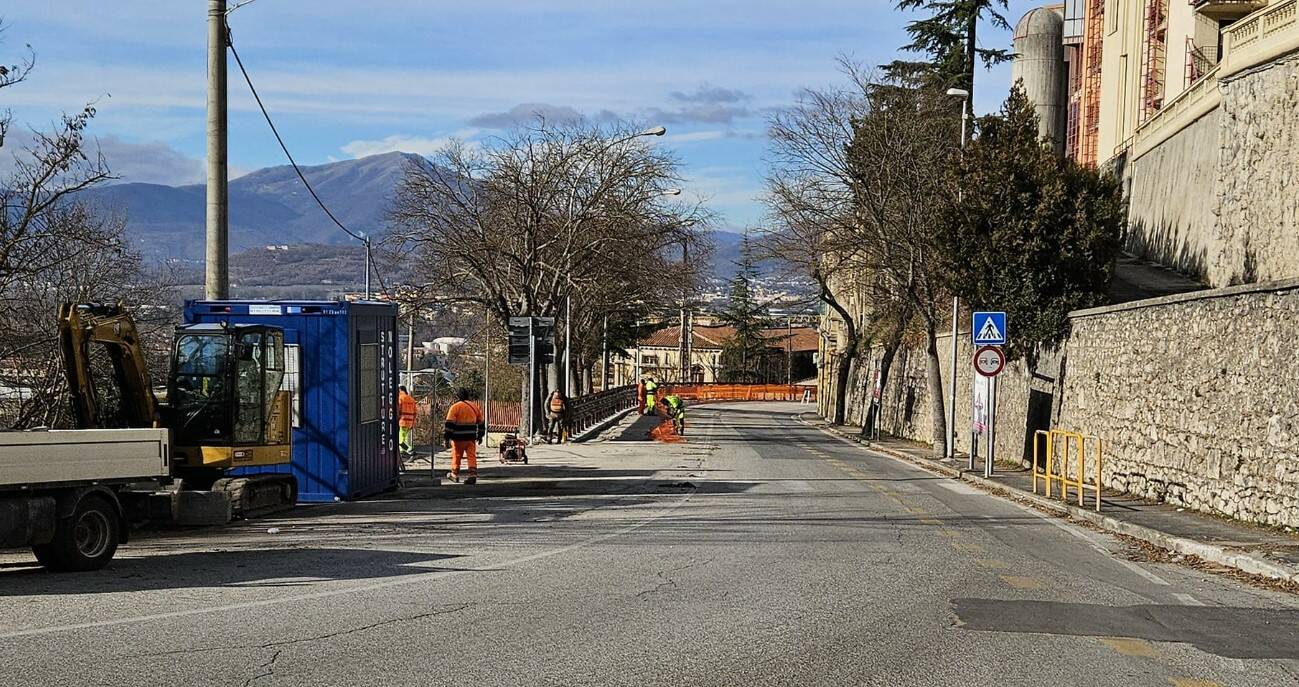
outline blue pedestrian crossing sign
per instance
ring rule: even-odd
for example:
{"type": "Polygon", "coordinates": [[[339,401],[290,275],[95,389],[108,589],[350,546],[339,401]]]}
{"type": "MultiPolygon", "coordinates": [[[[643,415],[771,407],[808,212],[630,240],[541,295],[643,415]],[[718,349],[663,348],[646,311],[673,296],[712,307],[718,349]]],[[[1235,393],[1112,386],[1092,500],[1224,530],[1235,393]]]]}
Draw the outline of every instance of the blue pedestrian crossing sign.
{"type": "Polygon", "coordinates": [[[994,345],[1004,345],[1007,339],[1006,320],[1006,312],[973,312],[972,332],[973,342],[975,346],[994,345]]]}

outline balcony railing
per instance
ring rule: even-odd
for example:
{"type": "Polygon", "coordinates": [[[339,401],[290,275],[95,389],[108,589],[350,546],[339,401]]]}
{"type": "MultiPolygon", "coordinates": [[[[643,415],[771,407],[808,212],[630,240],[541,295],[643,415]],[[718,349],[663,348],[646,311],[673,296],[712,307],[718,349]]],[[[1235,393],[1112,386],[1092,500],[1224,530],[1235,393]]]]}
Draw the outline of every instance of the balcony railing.
{"type": "MultiPolygon", "coordinates": [[[[1180,94],[1165,102],[1164,106],[1136,129],[1132,141],[1132,157],[1139,157],[1189,124],[1218,106],[1220,99],[1219,84],[1220,80],[1299,48],[1299,11],[1296,0],[1281,0],[1251,14],[1223,30],[1223,53],[1219,62],[1180,94]]],[[[1205,1],[1196,6],[1213,4],[1205,1]]]]}
{"type": "Polygon", "coordinates": [[[1247,17],[1223,30],[1225,51],[1226,56],[1263,42],[1295,25],[1297,16],[1295,0],[1287,0],[1272,5],[1247,17]]]}

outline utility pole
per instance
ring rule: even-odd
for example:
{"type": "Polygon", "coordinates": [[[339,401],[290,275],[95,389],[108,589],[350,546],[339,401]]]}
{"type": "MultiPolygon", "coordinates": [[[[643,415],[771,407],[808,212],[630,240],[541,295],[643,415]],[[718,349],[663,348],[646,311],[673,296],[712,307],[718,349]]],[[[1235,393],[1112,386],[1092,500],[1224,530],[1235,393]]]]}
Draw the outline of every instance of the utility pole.
{"type": "Polygon", "coordinates": [[[680,383],[686,383],[690,366],[690,340],[692,333],[689,329],[687,308],[689,276],[688,238],[683,238],[682,245],[682,265],[683,269],[682,292],[680,310],[679,341],[679,355],[680,359],[679,372],[680,383]]]}
{"type": "Polygon", "coordinates": [[[206,248],[205,297],[211,301],[229,298],[228,259],[228,237],[229,225],[227,144],[227,76],[226,51],[228,42],[226,23],[226,0],[208,0],[207,117],[206,248]]]}
{"type": "Polygon", "coordinates": [[[787,386],[793,387],[792,378],[792,313],[787,316],[787,386]]]}
{"type": "Polygon", "coordinates": [[[482,402],[482,410],[485,428],[484,445],[486,446],[491,427],[490,416],[491,391],[490,376],[492,345],[492,317],[490,308],[484,306],[484,369],[483,373],[484,385],[484,390],[482,402]]]}
{"type": "Polygon", "coordinates": [[[608,314],[603,316],[602,325],[602,338],[601,369],[602,373],[601,380],[601,391],[609,390],[609,366],[610,362],[608,340],[608,314]]]}

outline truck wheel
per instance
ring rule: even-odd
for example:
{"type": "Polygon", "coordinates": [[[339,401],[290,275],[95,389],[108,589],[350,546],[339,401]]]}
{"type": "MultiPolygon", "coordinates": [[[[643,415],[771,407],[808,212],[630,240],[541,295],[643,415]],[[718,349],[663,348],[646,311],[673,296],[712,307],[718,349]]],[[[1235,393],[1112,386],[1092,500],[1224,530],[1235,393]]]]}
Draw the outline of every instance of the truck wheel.
{"type": "Polygon", "coordinates": [[[52,571],[89,571],[101,569],[112,559],[120,541],[120,520],[117,510],[111,502],[100,496],[88,496],[81,500],[72,516],[58,521],[54,538],[50,543],[32,547],[39,562],[52,571]]]}

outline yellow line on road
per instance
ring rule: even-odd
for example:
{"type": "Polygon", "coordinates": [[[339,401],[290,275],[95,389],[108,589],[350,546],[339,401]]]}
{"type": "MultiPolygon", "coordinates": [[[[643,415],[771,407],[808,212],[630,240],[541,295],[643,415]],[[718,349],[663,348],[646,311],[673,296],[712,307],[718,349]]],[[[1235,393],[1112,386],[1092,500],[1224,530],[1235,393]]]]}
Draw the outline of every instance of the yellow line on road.
{"type": "Polygon", "coordinates": [[[979,544],[966,542],[949,542],[950,545],[957,550],[969,553],[981,553],[985,550],[983,546],[979,544]]]}
{"type": "Polygon", "coordinates": [[[1026,590],[1041,589],[1046,586],[1042,581],[1036,578],[1024,576],[1000,575],[999,577],[1007,584],[1017,589],[1026,590]]]}
{"type": "Polygon", "coordinates": [[[998,559],[978,559],[974,563],[981,567],[991,569],[1006,569],[1010,567],[1009,563],[998,559]]]}
{"type": "Polygon", "coordinates": [[[1221,684],[1215,681],[1190,678],[1182,678],[1170,677],[1167,682],[1174,687],[1222,687],[1221,684]]]}
{"type": "Polygon", "coordinates": [[[1138,657],[1158,657],[1158,652],[1152,644],[1144,640],[1133,638],[1110,637],[1101,639],[1102,643],[1114,651],[1122,655],[1138,657]]]}

